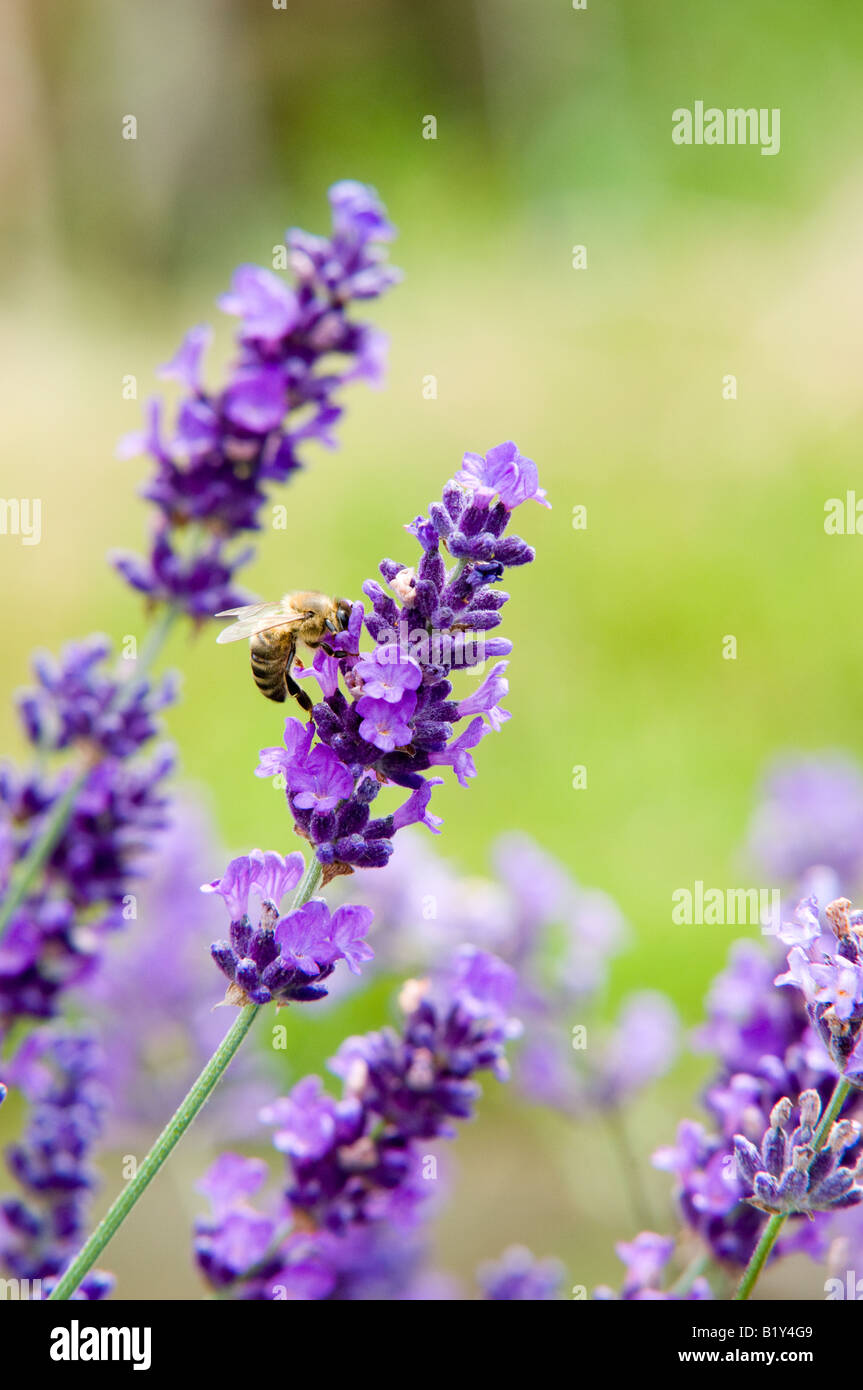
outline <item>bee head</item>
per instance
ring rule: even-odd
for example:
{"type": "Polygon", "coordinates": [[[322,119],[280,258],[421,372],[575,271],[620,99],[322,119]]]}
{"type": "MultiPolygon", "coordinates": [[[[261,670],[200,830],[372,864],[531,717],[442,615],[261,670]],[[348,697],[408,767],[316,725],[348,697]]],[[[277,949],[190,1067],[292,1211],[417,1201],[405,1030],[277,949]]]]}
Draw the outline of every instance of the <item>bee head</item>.
{"type": "Polygon", "coordinates": [[[326,625],[329,630],[334,632],[345,631],[348,627],[353,604],[348,599],[338,598],[334,600],[333,616],[327,619],[326,625]]]}

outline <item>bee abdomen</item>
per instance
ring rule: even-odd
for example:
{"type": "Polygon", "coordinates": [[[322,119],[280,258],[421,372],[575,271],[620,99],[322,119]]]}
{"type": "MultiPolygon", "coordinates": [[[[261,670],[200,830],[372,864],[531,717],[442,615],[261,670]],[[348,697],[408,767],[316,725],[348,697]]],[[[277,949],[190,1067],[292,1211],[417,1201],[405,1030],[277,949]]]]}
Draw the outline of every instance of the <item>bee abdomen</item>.
{"type": "Polygon", "coordinates": [[[287,694],[286,672],[291,650],[284,642],[273,641],[270,633],[261,633],[250,640],[250,659],[253,678],[261,693],[267,698],[276,702],[285,702],[287,694]]]}

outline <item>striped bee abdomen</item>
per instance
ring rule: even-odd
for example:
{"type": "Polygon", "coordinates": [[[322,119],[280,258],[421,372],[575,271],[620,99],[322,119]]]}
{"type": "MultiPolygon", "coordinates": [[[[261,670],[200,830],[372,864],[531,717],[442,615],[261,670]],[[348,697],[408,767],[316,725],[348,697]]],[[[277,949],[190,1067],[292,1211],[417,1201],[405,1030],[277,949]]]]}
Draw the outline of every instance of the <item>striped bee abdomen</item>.
{"type": "Polygon", "coordinates": [[[292,631],[278,628],[259,633],[250,639],[250,657],[253,679],[264,696],[276,702],[284,702],[287,695],[287,669],[296,647],[292,631]]]}

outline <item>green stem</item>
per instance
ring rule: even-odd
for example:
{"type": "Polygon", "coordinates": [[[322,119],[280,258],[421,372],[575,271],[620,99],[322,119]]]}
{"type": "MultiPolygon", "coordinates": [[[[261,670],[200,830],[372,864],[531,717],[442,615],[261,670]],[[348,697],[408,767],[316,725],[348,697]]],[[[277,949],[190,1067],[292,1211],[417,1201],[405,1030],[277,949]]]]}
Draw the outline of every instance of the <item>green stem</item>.
{"type": "MultiPolygon", "coordinates": [[[[88,760],[75,774],[69,786],[51,809],[41,829],[41,833],[19,864],[5,899],[0,907],[0,938],[15,913],[29,895],[42,871],[62,838],[80,792],[86,783],[94,765],[88,760]]],[[[138,681],[147,675],[161,649],[176,614],[174,609],[167,608],[149,631],[140,659],[136,660],[134,674],[128,679],[138,681]]]]}
{"type": "MultiPolygon", "coordinates": [[[[250,1004],[242,1008],[233,1025],[140,1165],[135,1175],[119,1195],[71,1264],[49,1297],[56,1301],[69,1299],[137,1202],[198,1114],[218,1083],[248,1032],[261,1006],[250,1004]]],[[[313,857],[295,894],[291,910],[303,905],[313,894],[322,877],[322,865],[313,857]]]]}
{"type": "Polygon", "coordinates": [[[61,1302],[70,1298],[206,1102],[241,1044],[259,1010],[258,1005],[247,1005],[241,1011],[227,1034],[154,1144],[131,1180],[119,1195],[70,1265],[48,1298],[61,1302]]]}
{"type": "Polygon", "coordinates": [[[163,647],[170,629],[178,614],[178,610],[167,605],[146,634],[141,655],[135,660],[135,667],[131,679],[139,680],[148,676],[163,647]]]}
{"type": "Polygon", "coordinates": [[[323,873],[323,867],[314,854],[313,854],[295,894],[291,908],[293,910],[305,904],[315,893],[320,884],[323,873]]]}
{"type": "MultiPolygon", "coordinates": [[[[734,1302],[748,1299],[769,1256],[789,1213],[778,1213],[771,1216],[764,1229],[734,1296],[734,1302]]],[[[816,1153],[825,1145],[831,1128],[852,1088],[850,1082],[843,1077],[839,1077],[827,1107],[822,1116],[814,1136],[813,1148],[816,1153]]]]}

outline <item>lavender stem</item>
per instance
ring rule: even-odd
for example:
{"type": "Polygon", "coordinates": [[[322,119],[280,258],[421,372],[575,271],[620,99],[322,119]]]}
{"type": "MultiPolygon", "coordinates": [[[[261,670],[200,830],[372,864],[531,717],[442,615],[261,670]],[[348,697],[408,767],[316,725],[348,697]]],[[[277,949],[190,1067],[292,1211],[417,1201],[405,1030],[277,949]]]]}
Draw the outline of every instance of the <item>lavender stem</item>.
{"type": "MultiPolygon", "coordinates": [[[[69,1299],[194,1120],[215,1088],[248,1032],[261,1006],[250,1004],[242,1008],[234,1023],[141,1163],[135,1175],[119,1195],[49,1296],[50,1300],[59,1301],[69,1299]]],[[[322,865],[313,857],[297,890],[291,910],[301,906],[312,897],[322,878],[322,865]]]]}

